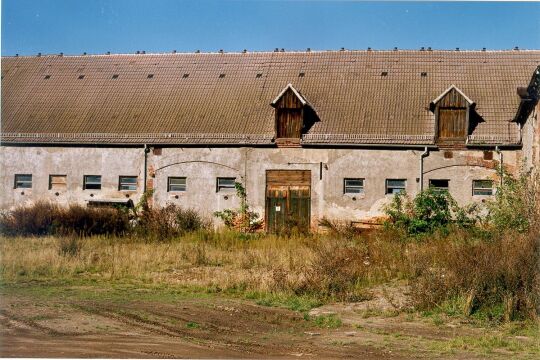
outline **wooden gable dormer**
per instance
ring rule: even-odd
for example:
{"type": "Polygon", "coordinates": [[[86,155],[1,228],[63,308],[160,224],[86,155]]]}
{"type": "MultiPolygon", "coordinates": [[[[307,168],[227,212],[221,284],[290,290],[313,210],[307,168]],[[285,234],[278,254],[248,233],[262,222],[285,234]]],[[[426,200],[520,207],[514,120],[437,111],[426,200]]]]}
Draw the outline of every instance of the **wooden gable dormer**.
{"type": "Polygon", "coordinates": [[[469,134],[470,124],[470,114],[476,104],[470,99],[459,89],[453,84],[439,96],[431,102],[430,107],[431,111],[435,114],[435,131],[437,144],[441,146],[464,147],[469,134]]]}
{"type": "Polygon", "coordinates": [[[311,113],[314,113],[306,99],[289,83],[272,102],[271,106],[275,108],[275,136],[277,147],[300,147],[300,141],[303,133],[306,129],[307,125],[306,117],[311,113]]]}

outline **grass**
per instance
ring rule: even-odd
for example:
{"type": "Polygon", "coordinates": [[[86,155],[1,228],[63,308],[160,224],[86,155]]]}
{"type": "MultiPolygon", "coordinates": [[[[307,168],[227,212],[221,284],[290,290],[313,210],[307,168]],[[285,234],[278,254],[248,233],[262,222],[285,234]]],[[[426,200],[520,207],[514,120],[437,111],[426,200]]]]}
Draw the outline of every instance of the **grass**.
{"type": "Polygon", "coordinates": [[[327,315],[323,315],[317,316],[312,319],[312,321],[317,327],[321,328],[334,329],[338,328],[342,326],[342,321],[337,315],[333,314],[329,314],[327,315]]]}
{"type": "Polygon", "coordinates": [[[186,324],[186,328],[191,329],[196,329],[200,328],[200,325],[196,322],[187,322],[186,324]]]}
{"type": "MultiPolygon", "coordinates": [[[[92,237],[77,240],[78,251],[74,255],[61,251],[62,240],[54,237],[30,238],[0,238],[1,271],[0,296],[13,294],[45,304],[54,299],[70,304],[81,301],[112,302],[120,305],[134,301],[177,304],[190,299],[210,304],[218,298],[244,299],[260,305],[287,308],[304,314],[302,324],[328,332],[349,327],[338,315],[309,316],[309,310],[325,303],[343,299],[315,292],[318,287],[305,280],[310,277],[323,283],[334,274],[343,282],[326,284],[323,290],[344,283],[343,292],[357,291],[356,296],[366,298],[366,286],[404,277],[407,270],[396,253],[406,244],[379,237],[361,240],[336,240],[331,244],[332,238],[318,237],[285,238],[257,235],[241,238],[232,233],[201,233],[192,234],[168,242],[148,243],[128,238],[92,237]],[[351,274],[346,266],[355,267],[358,259],[362,259],[368,252],[370,267],[357,267],[351,274]],[[323,260],[332,253],[347,266],[323,260]],[[347,282],[351,275],[360,277],[363,282],[347,282]],[[313,273],[313,268],[321,272],[325,277],[313,273]]],[[[447,331],[449,325],[458,323],[469,328],[486,327],[485,331],[476,336],[458,332],[445,340],[426,338],[395,328],[376,328],[383,318],[392,317],[400,318],[398,311],[383,311],[374,307],[357,314],[365,320],[355,328],[364,334],[370,333],[378,339],[374,347],[381,346],[385,349],[417,349],[434,354],[477,354],[483,356],[509,354],[513,357],[534,358],[540,356],[540,329],[535,322],[512,322],[504,324],[490,320],[486,314],[500,312],[500,308],[485,309],[468,317],[463,315],[464,296],[454,296],[434,307],[420,313],[408,310],[402,316],[404,321],[432,327],[433,331],[447,331]]],[[[202,329],[197,321],[178,323],[188,329],[202,329]]],[[[353,344],[348,340],[333,340],[336,345],[353,344]]],[[[420,245],[413,242],[408,252],[420,245]]]]}

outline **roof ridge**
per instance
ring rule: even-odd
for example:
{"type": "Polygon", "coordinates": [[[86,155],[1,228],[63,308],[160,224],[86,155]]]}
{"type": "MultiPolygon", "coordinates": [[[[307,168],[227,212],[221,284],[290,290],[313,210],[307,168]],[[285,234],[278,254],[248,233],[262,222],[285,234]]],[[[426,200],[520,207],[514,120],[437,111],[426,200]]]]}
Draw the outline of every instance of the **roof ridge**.
{"type": "Polygon", "coordinates": [[[253,51],[214,51],[202,52],[198,51],[192,52],[160,52],[130,53],[116,53],[94,54],[64,54],[66,53],[57,54],[23,55],[2,55],[1,58],[26,58],[49,57],[100,57],[123,56],[171,56],[198,55],[202,56],[207,55],[238,55],[261,54],[302,54],[325,53],[382,53],[386,52],[393,53],[405,52],[424,53],[505,53],[536,52],[540,52],[540,49],[485,49],[461,49],[457,50],[453,49],[422,49],[371,49],[340,49],[336,50],[332,49],[326,50],[297,50],[277,51],[273,50],[253,51]]]}

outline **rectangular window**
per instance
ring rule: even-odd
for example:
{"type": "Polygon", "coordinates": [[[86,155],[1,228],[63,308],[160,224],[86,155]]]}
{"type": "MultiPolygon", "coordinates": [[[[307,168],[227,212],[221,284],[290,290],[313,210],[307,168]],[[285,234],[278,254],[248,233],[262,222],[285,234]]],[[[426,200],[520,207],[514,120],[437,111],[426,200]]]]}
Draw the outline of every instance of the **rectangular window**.
{"type": "Polygon", "coordinates": [[[218,179],[217,177],[217,185],[216,190],[217,192],[234,190],[235,188],[235,184],[236,178],[232,177],[232,178],[219,177],[218,179]]]}
{"type": "Polygon", "coordinates": [[[364,191],[364,179],[360,178],[345,178],[344,181],[344,193],[347,194],[356,194],[363,193],[364,191]]]}
{"type": "Polygon", "coordinates": [[[493,185],[493,181],[491,180],[473,180],[473,195],[493,195],[494,193],[493,185]]]}
{"type": "Polygon", "coordinates": [[[137,189],[137,180],[138,180],[137,176],[120,176],[119,179],[119,190],[122,191],[136,191],[137,189]]]}
{"type": "Polygon", "coordinates": [[[406,188],[406,180],[404,179],[386,179],[386,194],[395,194],[400,192],[404,192],[406,188]]]}
{"type": "Polygon", "coordinates": [[[32,188],[32,175],[30,174],[16,174],[15,177],[15,181],[14,188],[32,188]]]}
{"type": "Polygon", "coordinates": [[[83,189],[87,189],[100,190],[101,188],[101,176],[99,175],[84,175],[83,189]]]}
{"type": "Polygon", "coordinates": [[[49,190],[66,190],[67,186],[67,176],[65,175],[49,175],[49,190]]]}
{"type": "Polygon", "coordinates": [[[182,192],[186,191],[186,177],[169,177],[168,180],[168,192],[182,192]]]}
{"type": "Polygon", "coordinates": [[[430,179],[429,182],[429,187],[438,192],[444,192],[444,191],[448,192],[449,188],[449,180],[439,179],[430,179]]]}

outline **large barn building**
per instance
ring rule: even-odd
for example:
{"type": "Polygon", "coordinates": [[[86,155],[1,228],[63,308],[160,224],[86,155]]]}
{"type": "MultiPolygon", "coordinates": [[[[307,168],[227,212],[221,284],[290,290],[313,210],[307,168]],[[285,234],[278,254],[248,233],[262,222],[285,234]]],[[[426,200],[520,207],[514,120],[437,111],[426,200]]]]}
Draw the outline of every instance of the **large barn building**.
{"type": "Polygon", "coordinates": [[[412,196],[428,186],[445,189],[462,204],[492,197],[499,179],[495,168],[502,163],[509,171],[537,165],[540,159],[538,112],[540,51],[438,51],[428,49],[417,51],[339,51],[143,54],[11,57],[2,57],[1,188],[0,207],[4,209],[43,199],[64,203],[136,202],[146,190],[153,189],[152,204],[174,203],[210,215],[215,211],[239,206],[234,190],[235,181],[245,184],[250,205],[265,219],[269,231],[288,223],[293,218],[315,226],[321,217],[358,221],[380,216],[382,207],[394,193],[405,190],[412,196]]]}

